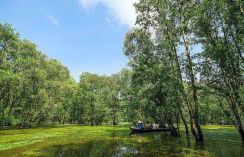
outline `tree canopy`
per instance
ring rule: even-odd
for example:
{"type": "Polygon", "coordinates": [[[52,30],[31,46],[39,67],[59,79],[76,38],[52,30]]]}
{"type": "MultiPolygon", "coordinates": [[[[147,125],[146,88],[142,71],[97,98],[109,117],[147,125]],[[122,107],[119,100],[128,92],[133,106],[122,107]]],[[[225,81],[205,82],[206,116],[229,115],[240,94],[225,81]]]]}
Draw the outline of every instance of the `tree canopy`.
{"type": "Polygon", "coordinates": [[[244,41],[244,2],[240,0],[203,0],[199,1],[185,0],[140,0],[135,6],[137,13],[136,27],[128,31],[125,37],[123,51],[128,60],[128,66],[117,73],[109,76],[94,74],[86,72],[82,73],[78,83],[71,77],[68,69],[57,60],[51,59],[38,50],[37,46],[29,41],[20,39],[19,34],[8,24],[0,24],[0,126],[13,126],[28,127],[32,125],[72,123],[76,124],[99,125],[103,123],[110,123],[115,125],[121,122],[134,122],[139,119],[148,124],[156,123],[166,125],[173,136],[179,136],[179,129],[182,123],[188,136],[192,134],[197,141],[203,141],[204,137],[201,126],[207,124],[234,124],[244,141],[243,115],[244,111],[243,65],[244,41]]]}

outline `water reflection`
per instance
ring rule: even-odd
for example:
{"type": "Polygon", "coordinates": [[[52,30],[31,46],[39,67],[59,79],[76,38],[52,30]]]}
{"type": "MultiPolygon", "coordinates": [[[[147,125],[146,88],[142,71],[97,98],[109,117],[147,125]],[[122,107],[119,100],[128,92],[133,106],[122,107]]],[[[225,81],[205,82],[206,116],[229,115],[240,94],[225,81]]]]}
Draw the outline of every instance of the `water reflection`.
{"type": "Polygon", "coordinates": [[[137,149],[130,145],[131,146],[126,146],[126,144],[121,141],[115,141],[97,140],[95,141],[90,141],[82,144],[64,145],[57,145],[52,147],[47,150],[45,150],[46,154],[42,155],[45,156],[65,157],[110,157],[108,156],[115,157],[122,157],[126,156],[131,157],[139,154],[139,152],[137,149]]]}
{"type": "Polygon", "coordinates": [[[177,138],[173,138],[167,135],[160,133],[139,134],[131,136],[125,135],[121,137],[122,134],[112,133],[110,138],[102,138],[98,139],[92,138],[86,141],[81,141],[76,143],[76,144],[56,145],[40,150],[43,156],[68,157],[162,157],[175,156],[179,157],[188,156],[197,156],[202,157],[206,156],[227,157],[239,157],[244,156],[244,145],[237,142],[224,142],[218,139],[207,138],[204,143],[196,143],[193,138],[185,137],[177,138]]]}
{"type": "Polygon", "coordinates": [[[122,157],[126,155],[128,156],[129,155],[138,155],[139,153],[139,151],[135,148],[126,147],[122,146],[120,146],[116,148],[116,153],[113,154],[112,157],[122,157]]]}

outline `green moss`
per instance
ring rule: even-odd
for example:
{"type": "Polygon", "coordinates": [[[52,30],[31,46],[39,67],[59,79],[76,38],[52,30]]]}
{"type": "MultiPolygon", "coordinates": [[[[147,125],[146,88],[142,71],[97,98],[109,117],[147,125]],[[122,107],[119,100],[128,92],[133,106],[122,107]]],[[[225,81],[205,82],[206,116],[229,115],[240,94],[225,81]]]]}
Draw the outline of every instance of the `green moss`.
{"type": "MultiPolygon", "coordinates": [[[[201,146],[195,145],[195,142],[193,138],[188,139],[183,136],[179,139],[170,137],[169,135],[161,134],[149,134],[129,136],[130,131],[128,125],[118,126],[88,126],[67,125],[63,126],[57,126],[26,129],[6,129],[0,130],[0,156],[59,156],[54,153],[61,152],[68,155],[74,153],[73,156],[80,156],[76,154],[83,154],[83,156],[96,156],[102,153],[104,156],[108,156],[116,152],[126,152],[123,156],[136,156],[136,154],[131,153],[134,149],[142,154],[147,155],[159,154],[159,156],[168,155],[189,156],[213,156],[213,154],[221,154],[221,152],[233,155],[232,151],[241,151],[240,143],[240,138],[235,128],[231,126],[221,126],[213,125],[203,126],[204,135],[206,140],[204,148],[201,146]],[[220,147],[216,151],[216,146],[220,147]]],[[[183,130],[182,131],[182,135],[184,135],[183,130]]]]}

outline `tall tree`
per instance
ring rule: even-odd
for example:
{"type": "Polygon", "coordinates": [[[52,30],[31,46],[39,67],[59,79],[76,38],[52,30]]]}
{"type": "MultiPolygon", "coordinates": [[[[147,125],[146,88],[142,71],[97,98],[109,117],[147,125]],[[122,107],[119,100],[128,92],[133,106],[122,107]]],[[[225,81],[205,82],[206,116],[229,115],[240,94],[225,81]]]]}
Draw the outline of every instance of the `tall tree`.
{"type": "Polygon", "coordinates": [[[243,34],[244,30],[243,26],[244,18],[242,9],[243,5],[243,1],[231,1],[225,0],[215,1],[205,1],[207,0],[201,2],[201,4],[196,12],[195,31],[199,38],[199,42],[203,45],[202,61],[203,59],[202,72],[202,78],[205,83],[215,91],[215,95],[219,98],[219,102],[222,108],[224,104],[228,104],[228,110],[225,111],[231,110],[231,115],[235,119],[234,123],[239,132],[241,136],[242,140],[244,140],[244,130],[241,118],[243,111],[243,100],[241,97],[241,88],[243,88],[243,58],[242,54],[244,49],[243,38],[243,34]]]}
{"type": "MultiPolygon", "coordinates": [[[[155,34],[151,38],[157,38],[156,43],[161,46],[162,53],[164,50],[168,51],[167,57],[172,61],[172,68],[174,68],[178,80],[179,90],[182,95],[182,98],[188,109],[188,114],[189,112],[191,130],[194,136],[197,141],[203,141],[203,136],[199,121],[199,112],[198,114],[199,105],[197,93],[196,79],[195,75],[194,62],[190,51],[191,47],[194,47],[194,35],[191,27],[192,16],[189,12],[189,10],[194,9],[194,4],[190,1],[173,1],[169,0],[159,1],[146,1],[142,0],[136,4],[136,8],[138,12],[137,24],[138,24],[144,29],[155,34]],[[183,53],[186,57],[186,64],[180,64],[178,57],[179,53],[183,53]],[[190,82],[189,87],[191,94],[187,94],[184,84],[186,80],[190,82]],[[185,69],[184,74],[181,68],[185,69]],[[186,76],[184,81],[183,76],[186,76]]],[[[185,125],[187,134],[188,130],[187,125],[185,125]]],[[[181,104],[179,107],[183,106],[181,104]]],[[[183,117],[183,122],[185,121],[183,117]]]]}

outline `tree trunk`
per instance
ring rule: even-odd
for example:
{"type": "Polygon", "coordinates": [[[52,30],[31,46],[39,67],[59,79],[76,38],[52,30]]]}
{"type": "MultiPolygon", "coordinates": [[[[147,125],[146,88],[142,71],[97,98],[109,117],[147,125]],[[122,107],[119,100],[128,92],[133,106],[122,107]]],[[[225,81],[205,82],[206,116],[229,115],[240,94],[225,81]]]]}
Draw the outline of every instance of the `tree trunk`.
{"type": "Polygon", "coordinates": [[[239,133],[241,137],[242,141],[244,141],[244,131],[242,122],[238,111],[236,107],[236,104],[231,104],[231,108],[233,113],[236,120],[236,125],[235,125],[238,130],[239,133]]]}
{"type": "MultiPolygon", "coordinates": [[[[178,79],[181,86],[181,89],[180,90],[184,101],[188,109],[188,113],[190,118],[190,125],[191,131],[196,140],[198,141],[198,135],[194,127],[194,119],[192,106],[188,99],[188,97],[185,91],[183,83],[183,79],[180,67],[180,64],[178,58],[177,51],[174,45],[173,47],[175,60],[177,69],[178,79]]],[[[187,128],[188,130],[188,127],[187,128]]]]}
{"type": "MultiPolygon", "coordinates": [[[[191,111],[190,111],[189,107],[190,105],[186,94],[184,89],[182,73],[181,74],[180,64],[178,59],[177,50],[173,42],[171,40],[171,43],[174,54],[173,54],[176,67],[177,71],[177,76],[179,83],[181,87],[180,86],[180,91],[183,98],[183,100],[187,106],[189,115],[190,115],[190,121],[192,121],[191,111]]],[[[181,116],[183,122],[185,127],[186,135],[189,135],[189,130],[187,124],[187,123],[183,114],[182,107],[182,105],[180,105],[179,108],[181,116]]],[[[194,127],[191,127],[191,132],[192,130],[193,135],[195,135],[195,131],[194,127]]]]}
{"type": "Polygon", "coordinates": [[[179,133],[173,124],[171,119],[168,119],[167,121],[171,135],[175,137],[179,137],[179,133]]]}
{"type": "Polygon", "coordinates": [[[194,122],[194,124],[196,128],[197,132],[197,136],[196,140],[199,141],[203,141],[203,135],[199,121],[198,112],[199,105],[198,102],[197,92],[197,88],[195,84],[195,78],[193,70],[193,65],[192,60],[190,54],[188,42],[185,36],[184,30],[182,34],[182,35],[185,48],[185,52],[188,60],[188,69],[191,85],[193,95],[194,109],[192,106],[192,114],[194,122]]]}
{"type": "Polygon", "coordinates": [[[182,108],[180,105],[179,109],[180,115],[185,128],[186,135],[189,136],[189,131],[188,126],[186,120],[184,116],[184,114],[182,110],[182,108]]]}
{"type": "Polygon", "coordinates": [[[113,116],[113,125],[117,125],[116,120],[116,116],[113,116]]]}

